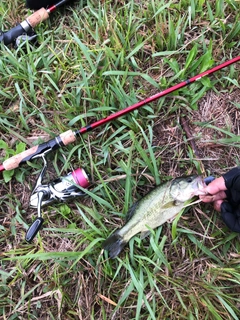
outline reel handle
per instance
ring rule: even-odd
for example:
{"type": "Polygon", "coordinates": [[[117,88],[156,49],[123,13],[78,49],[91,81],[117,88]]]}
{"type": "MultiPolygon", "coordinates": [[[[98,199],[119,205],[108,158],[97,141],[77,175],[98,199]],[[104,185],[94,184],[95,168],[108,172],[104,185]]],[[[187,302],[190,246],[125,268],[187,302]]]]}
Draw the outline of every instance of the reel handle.
{"type": "MultiPolygon", "coordinates": [[[[37,204],[38,217],[32,224],[28,230],[25,237],[25,240],[30,243],[34,238],[41,228],[42,224],[43,224],[44,220],[42,217],[41,212],[41,206],[43,198],[45,194],[45,192],[44,191],[40,191],[38,194],[38,206],[37,204]]],[[[45,167],[43,170],[45,171],[45,167]]]]}
{"type": "Polygon", "coordinates": [[[45,220],[41,217],[38,217],[32,224],[29,228],[26,234],[25,239],[26,241],[30,243],[34,238],[41,228],[44,221],[45,220]]]}

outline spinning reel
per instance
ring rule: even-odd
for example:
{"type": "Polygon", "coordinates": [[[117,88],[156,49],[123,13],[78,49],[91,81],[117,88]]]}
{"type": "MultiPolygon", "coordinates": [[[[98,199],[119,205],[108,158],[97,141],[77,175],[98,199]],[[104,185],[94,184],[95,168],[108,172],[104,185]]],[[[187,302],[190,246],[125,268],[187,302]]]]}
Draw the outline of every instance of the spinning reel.
{"type": "Polygon", "coordinates": [[[44,176],[47,168],[47,161],[45,157],[45,153],[44,153],[34,158],[42,157],[43,163],[43,167],[39,175],[34,188],[31,194],[30,198],[29,207],[37,209],[37,217],[28,230],[25,238],[27,242],[31,242],[34,238],[40,229],[44,221],[42,217],[42,207],[49,205],[55,202],[67,202],[68,200],[83,196],[86,194],[78,187],[86,188],[89,187],[90,183],[88,175],[83,168],[79,168],[62,177],[60,177],[48,183],[44,184],[43,183],[44,176]]]}
{"type": "Polygon", "coordinates": [[[27,41],[33,45],[36,45],[37,43],[37,35],[33,28],[31,29],[26,32],[22,31],[22,33],[18,35],[19,31],[18,34],[16,31],[17,36],[9,32],[18,28],[18,26],[7,32],[4,32],[0,30],[0,42],[4,41],[4,44],[8,45],[9,44],[13,44],[13,45],[15,49],[19,47],[21,44],[22,43],[27,41]]]}

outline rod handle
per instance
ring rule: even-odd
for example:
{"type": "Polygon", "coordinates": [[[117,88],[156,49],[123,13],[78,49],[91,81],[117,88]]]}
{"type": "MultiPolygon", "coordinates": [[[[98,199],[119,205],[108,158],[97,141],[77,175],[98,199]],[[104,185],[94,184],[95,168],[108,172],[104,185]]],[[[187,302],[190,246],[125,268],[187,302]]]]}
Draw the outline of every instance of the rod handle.
{"type": "Polygon", "coordinates": [[[18,25],[6,32],[0,32],[0,42],[3,42],[6,46],[15,42],[16,38],[22,35],[25,31],[21,25],[20,23],[19,25],[18,25]]]}
{"type": "Polygon", "coordinates": [[[48,11],[44,8],[41,8],[35,12],[26,19],[30,26],[33,28],[42,22],[48,19],[49,17],[48,11]]]}
{"type": "Polygon", "coordinates": [[[6,45],[8,45],[14,43],[18,37],[28,32],[43,21],[49,18],[49,14],[47,10],[44,8],[42,8],[35,12],[31,15],[25,20],[24,21],[13,28],[6,32],[0,32],[0,42],[2,42],[6,45]]]}
{"type": "Polygon", "coordinates": [[[75,133],[71,130],[69,130],[65,132],[60,134],[59,137],[61,141],[62,145],[66,146],[67,145],[72,143],[76,141],[76,137],[75,133]]]}
{"type": "Polygon", "coordinates": [[[16,168],[19,167],[20,163],[26,159],[31,157],[37,153],[38,147],[39,146],[35,146],[31,148],[16,155],[11,157],[3,162],[4,169],[7,170],[11,170],[16,168]]]}
{"type": "Polygon", "coordinates": [[[53,139],[33,147],[18,154],[4,161],[2,165],[4,168],[4,170],[11,170],[16,168],[20,165],[29,161],[34,157],[46,153],[50,151],[56,150],[61,147],[67,145],[76,141],[76,137],[74,132],[72,130],[68,130],[60,135],[53,139]]]}

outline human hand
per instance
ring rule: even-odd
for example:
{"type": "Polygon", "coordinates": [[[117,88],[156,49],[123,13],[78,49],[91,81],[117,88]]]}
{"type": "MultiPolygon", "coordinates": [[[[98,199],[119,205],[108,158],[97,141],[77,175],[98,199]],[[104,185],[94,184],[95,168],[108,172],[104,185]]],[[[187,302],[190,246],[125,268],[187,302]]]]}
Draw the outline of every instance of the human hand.
{"type": "Polygon", "coordinates": [[[221,177],[214,180],[210,183],[202,190],[206,192],[206,195],[199,196],[203,202],[213,202],[214,207],[217,211],[221,212],[221,216],[226,225],[234,232],[240,232],[240,167],[236,167],[225,174],[221,177]]]}
{"type": "Polygon", "coordinates": [[[214,206],[215,210],[219,211],[220,213],[221,209],[221,205],[223,201],[227,198],[226,192],[227,188],[225,184],[225,181],[223,177],[222,177],[214,179],[212,182],[210,182],[204,189],[200,190],[206,193],[205,195],[200,195],[199,197],[202,201],[203,202],[208,203],[212,202],[214,206]]]}

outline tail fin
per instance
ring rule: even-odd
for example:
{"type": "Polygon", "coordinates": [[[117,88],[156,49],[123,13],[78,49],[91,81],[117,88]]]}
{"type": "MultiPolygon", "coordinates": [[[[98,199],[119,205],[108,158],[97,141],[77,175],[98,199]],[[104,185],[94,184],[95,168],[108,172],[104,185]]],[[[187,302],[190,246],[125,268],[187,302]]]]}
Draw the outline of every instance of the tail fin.
{"type": "Polygon", "coordinates": [[[104,241],[102,245],[103,249],[107,250],[110,258],[115,258],[122,250],[126,244],[127,242],[123,240],[123,238],[119,235],[119,231],[118,230],[115,232],[104,241]]]}

